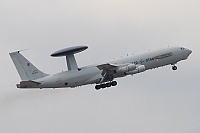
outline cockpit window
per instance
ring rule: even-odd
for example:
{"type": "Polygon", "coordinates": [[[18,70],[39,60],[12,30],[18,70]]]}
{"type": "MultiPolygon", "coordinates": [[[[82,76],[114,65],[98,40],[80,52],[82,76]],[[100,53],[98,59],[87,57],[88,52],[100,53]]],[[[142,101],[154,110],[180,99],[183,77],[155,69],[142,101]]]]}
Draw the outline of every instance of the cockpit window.
{"type": "Polygon", "coordinates": [[[186,48],[181,47],[181,50],[184,50],[186,48]]]}

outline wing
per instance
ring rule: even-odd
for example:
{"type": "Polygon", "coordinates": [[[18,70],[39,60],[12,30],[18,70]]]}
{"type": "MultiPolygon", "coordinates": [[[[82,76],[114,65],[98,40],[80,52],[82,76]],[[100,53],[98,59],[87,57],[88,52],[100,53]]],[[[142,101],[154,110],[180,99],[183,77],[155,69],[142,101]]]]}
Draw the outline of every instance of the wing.
{"type": "Polygon", "coordinates": [[[101,70],[107,70],[114,69],[118,67],[118,65],[108,63],[106,64],[98,65],[97,67],[101,70]]]}
{"type": "Polygon", "coordinates": [[[105,81],[109,81],[113,80],[113,76],[114,70],[116,70],[118,67],[119,66],[115,64],[105,63],[107,64],[98,65],[97,67],[98,69],[103,70],[101,74],[103,78],[102,78],[100,82],[101,82],[101,83],[105,81]]]}
{"type": "Polygon", "coordinates": [[[111,81],[115,78],[117,77],[121,77],[125,76],[129,74],[134,74],[140,72],[144,69],[145,71],[145,65],[144,67],[144,65],[142,65],[143,67],[142,68],[141,65],[138,65],[137,66],[134,64],[126,63],[128,64],[117,64],[119,65],[113,64],[108,63],[106,64],[98,65],[97,68],[100,68],[98,69],[103,70],[101,74],[103,78],[101,79],[100,83],[102,83],[107,81],[111,81]]]}

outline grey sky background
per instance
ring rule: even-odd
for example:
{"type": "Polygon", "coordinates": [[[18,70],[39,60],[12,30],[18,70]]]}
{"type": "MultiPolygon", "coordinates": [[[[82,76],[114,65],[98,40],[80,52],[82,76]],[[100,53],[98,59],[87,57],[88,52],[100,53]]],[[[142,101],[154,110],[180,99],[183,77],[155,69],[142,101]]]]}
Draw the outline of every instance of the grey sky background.
{"type": "Polygon", "coordinates": [[[200,0],[175,0],[171,1],[163,0],[83,0],[76,1],[62,0],[36,0],[32,1],[26,0],[0,0],[0,38],[1,54],[0,67],[1,71],[0,86],[0,132],[5,133],[64,133],[68,132],[79,133],[108,133],[112,132],[117,133],[156,133],[200,133],[200,68],[199,54],[200,44],[200,0]],[[94,91],[94,85],[85,86],[75,89],[66,89],[22,90],[16,89],[15,84],[20,81],[18,74],[8,54],[10,52],[23,49],[29,50],[22,52],[30,61],[43,71],[52,74],[66,69],[66,63],[64,58],[51,58],[50,54],[56,50],[75,45],[86,45],[90,48],[82,53],[76,55],[79,66],[82,66],[109,61],[115,58],[125,57],[128,54],[136,54],[170,46],[185,46],[193,51],[188,60],[178,63],[178,71],[175,72],[171,70],[171,66],[164,67],[125,78],[117,79],[119,86],[99,91],[94,91]]]}

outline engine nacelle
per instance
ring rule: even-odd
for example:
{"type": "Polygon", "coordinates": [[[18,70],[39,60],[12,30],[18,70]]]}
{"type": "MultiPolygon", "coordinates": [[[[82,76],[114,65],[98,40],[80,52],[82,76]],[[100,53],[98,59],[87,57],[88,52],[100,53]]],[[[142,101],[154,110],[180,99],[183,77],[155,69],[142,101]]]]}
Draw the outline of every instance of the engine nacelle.
{"type": "Polygon", "coordinates": [[[137,73],[144,72],[146,70],[144,65],[140,65],[139,67],[138,65],[136,69],[132,71],[126,72],[127,75],[132,75],[137,73]]]}
{"type": "Polygon", "coordinates": [[[136,65],[135,64],[131,64],[120,68],[115,71],[115,73],[120,74],[132,71],[136,69],[136,65]]]}

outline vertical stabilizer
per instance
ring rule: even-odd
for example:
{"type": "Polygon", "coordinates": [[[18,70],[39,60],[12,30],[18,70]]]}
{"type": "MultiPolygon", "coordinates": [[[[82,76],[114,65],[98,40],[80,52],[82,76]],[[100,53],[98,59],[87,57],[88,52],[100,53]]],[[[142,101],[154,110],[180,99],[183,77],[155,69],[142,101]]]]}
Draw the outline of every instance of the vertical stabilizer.
{"type": "Polygon", "coordinates": [[[20,51],[16,52],[10,53],[10,55],[17,70],[19,74],[21,79],[24,81],[30,80],[34,80],[48,76],[48,75],[42,72],[38,69],[29,61],[22,55],[18,52],[20,51]]]}

